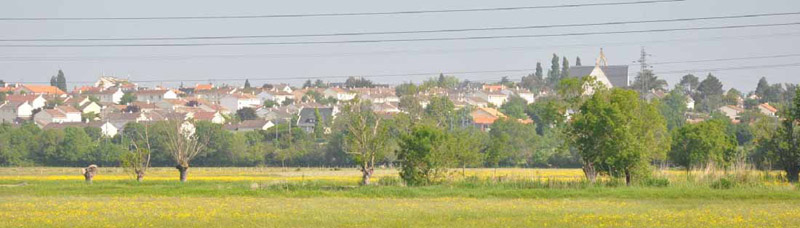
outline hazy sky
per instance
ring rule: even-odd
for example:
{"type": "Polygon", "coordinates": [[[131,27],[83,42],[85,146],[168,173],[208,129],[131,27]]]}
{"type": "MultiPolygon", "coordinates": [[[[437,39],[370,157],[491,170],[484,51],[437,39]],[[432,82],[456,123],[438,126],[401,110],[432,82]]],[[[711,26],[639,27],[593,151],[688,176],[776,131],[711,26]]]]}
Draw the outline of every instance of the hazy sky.
{"type": "MultiPolygon", "coordinates": [[[[656,64],[665,62],[794,54],[800,54],[800,45],[794,45],[800,36],[800,25],[777,27],[655,33],[456,41],[341,44],[163,47],[80,47],[38,48],[0,47],[0,78],[8,81],[45,82],[60,69],[64,70],[69,81],[92,81],[104,74],[139,80],[213,79],[215,83],[240,84],[244,82],[230,79],[250,78],[253,84],[284,82],[298,84],[305,80],[274,80],[275,78],[335,75],[369,75],[444,72],[485,71],[533,68],[538,60],[548,69],[552,53],[568,57],[572,64],[579,55],[584,65],[593,65],[600,48],[604,49],[610,65],[631,64],[638,59],[641,46],[653,55],[648,59],[659,76],[667,79],[671,87],[684,73],[658,74],[693,69],[716,69],[800,63],[800,57],[793,57],[679,64],[656,64]],[[224,59],[219,55],[236,55],[224,59]]],[[[590,23],[771,13],[800,12],[800,0],[688,0],[684,2],[620,6],[604,6],[577,8],[491,12],[372,16],[203,20],[131,21],[0,21],[0,39],[53,38],[113,38],[302,34],[418,30],[590,23]]],[[[140,1],[65,1],[8,0],[0,2],[0,17],[127,17],[247,15],[372,12],[553,5],[577,3],[620,2],[634,0],[526,1],[405,0],[401,1],[349,0],[327,1],[140,1]]],[[[80,42],[89,44],[323,41],[335,40],[384,39],[568,33],[800,22],[800,15],[759,18],[626,25],[430,34],[411,34],[346,37],[319,37],[188,41],[106,41],[80,42]]],[[[710,72],[722,79],[726,86],[751,91],[762,75],[772,82],[799,83],[798,67],[768,68],[710,72]]],[[[497,80],[504,75],[518,80],[525,72],[504,73],[454,74],[462,79],[479,80],[497,80]]],[[[420,82],[434,74],[402,77],[378,77],[370,79],[381,83],[420,82]]],[[[79,42],[0,42],[0,44],[75,44],[79,42]]],[[[693,73],[704,77],[708,70],[693,73]]],[[[631,66],[632,77],[638,66],[631,66]]]]}

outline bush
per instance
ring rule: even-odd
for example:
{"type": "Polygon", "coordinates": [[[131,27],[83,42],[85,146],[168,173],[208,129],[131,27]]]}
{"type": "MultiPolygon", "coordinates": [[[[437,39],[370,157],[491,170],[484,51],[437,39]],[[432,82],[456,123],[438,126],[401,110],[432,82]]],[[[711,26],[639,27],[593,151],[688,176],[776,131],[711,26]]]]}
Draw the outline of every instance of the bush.
{"type": "Polygon", "coordinates": [[[650,187],[667,187],[669,184],[669,180],[666,178],[657,178],[654,177],[650,178],[646,178],[640,181],[640,185],[650,187]]]}
{"type": "Polygon", "coordinates": [[[730,189],[734,187],[735,187],[736,183],[728,179],[723,177],[715,181],[710,184],[710,187],[714,189],[730,189]]]}
{"type": "Polygon", "coordinates": [[[402,186],[403,184],[400,178],[392,176],[386,176],[388,177],[383,177],[378,180],[377,184],[381,186],[402,186]]]}

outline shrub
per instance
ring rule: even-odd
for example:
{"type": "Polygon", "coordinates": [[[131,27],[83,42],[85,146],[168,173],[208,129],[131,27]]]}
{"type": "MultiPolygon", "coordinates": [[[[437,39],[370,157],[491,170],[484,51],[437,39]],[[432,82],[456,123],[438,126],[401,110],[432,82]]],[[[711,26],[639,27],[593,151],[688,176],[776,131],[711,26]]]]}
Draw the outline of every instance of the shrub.
{"type": "Polygon", "coordinates": [[[383,177],[378,180],[377,184],[381,186],[401,186],[403,185],[401,179],[397,178],[399,177],[390,176],[386,176],[388,177],[383,177]]]}
{"type": "Polygon", "coordinates": [[[730,189],[734,187],[735,187],[736,183],[728,179],[723,177],[715,181],[710,184],[710,187],[714,189],[730,189]]]}
{"type": "Polygon", "coordinates": [[[640,181],[640,185],[650,187],[667,187],[669,184],[669,180],[666,178],[660,178],[650,177],[652,178],[647,178],[640,181]]]}

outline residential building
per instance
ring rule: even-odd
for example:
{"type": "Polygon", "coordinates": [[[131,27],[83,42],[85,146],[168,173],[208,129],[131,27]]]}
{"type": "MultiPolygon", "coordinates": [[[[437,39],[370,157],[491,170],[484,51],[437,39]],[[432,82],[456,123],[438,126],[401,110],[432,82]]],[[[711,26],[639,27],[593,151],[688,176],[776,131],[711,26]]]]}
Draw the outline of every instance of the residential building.
{"type": "Polygon", "coordinates": [[[45,95],[50,95],[62,97],[66,95],[66,93],[58,88],[54,86],[44,85],[34,85],[26,84],[20,86],[15,93],[16,94],[22,94],[45,95]]]}
{"type": "Polygon", "coordinates": [[[275,125],[272,121],[264,120],[246,120],[240,122],[236,124],[229,124],[225,125],[225,129],[232,131],[239,131],[241,132],[250,131],[267,130],[275,125]]]}
{"type": "Polygon", "coordinates": [[[250,94],[245,94],[240,93],[236,94],[230,94],[221,98],[220,101],[220,105],[233,112],[234,112],[243,108],[256,108],[262,105],[261,99],[260,101],[258,97],[250,94]]]}
{"type": "Polygon", "coordinates": [[[355,98],[356,94],[350,91],[345,90],[341,88],[331,87],[333,88],[328,88],[323,91],[323,95],[326,97],[331,98],[331,97],[337,99],[335,100],[343,101],[347,101],[351,100],[355,98]]]}
{"type": "Polygon", "coordinates": [[[772,106],[768,103],[764,103],[759,105],[758,106],[758,110],[762,113],[768,116],[775,117],[777,116],[777,112],[778,112],[777,108],[776,108],[772,106]]]}
{"type": "Polygon", "coordinates": [[[31,94],[27,95],[8,95],[6,96],[6,100],[12,102],[28,102],[32,108],[33,109],[38,109],[44,107],[46,104],[47,100],[40,94],[36,95],[31,94]]]}
{"type": "Polygon", "coordinates": [[[315,112],[318,110],[322,119],[323,123],[329,127],[335,117],[338,110],[334,107],[327,107],[325,108],[301,108],[299,113],[299,117],[297,121],[296,125],[305,131],[309,133],[313,132],[316,125],[317,119],[315,112]]]}
{"type": "Polygon", "coordinates": [[[174,91],[170,90],[140,90],[134,92],[137,101],[144,102],[153,102],[151,103],[159,102],[166,99],[178,99],[177,95],[174,91]]]}
{"type": "Polygon", "coordinates": [[[34,121],[42,126],[52,123],[67,123],[82,122],[82,112],[70,106],[65,106],[61,105],[52,109],[46,109],[42,110],[35,115],[34,116],[34,121]]]}
{"type": "Polygon", "coordinates": [[[734,123],[738,123],[740,118],[739,114],[745,111],[743,110],[745,109],[732,105],[727,105],[719,108],[718,110],[730,118],[734,123]]]}
{"type": "Polygon", "coordinates": [[[7,123],[13,123],[20,122],[17,120],[23,119],[27,119],[31,117],[33,109],[28,101],[6,101],[0,105],[0,122],[7,123]]]}

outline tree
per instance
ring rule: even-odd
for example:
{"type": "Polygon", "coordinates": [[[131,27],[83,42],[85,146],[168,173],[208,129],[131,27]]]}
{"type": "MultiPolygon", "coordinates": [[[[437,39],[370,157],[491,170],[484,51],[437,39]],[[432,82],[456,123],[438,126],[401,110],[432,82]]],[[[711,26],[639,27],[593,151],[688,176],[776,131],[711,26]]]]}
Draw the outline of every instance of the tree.
{"type": "Polygon", "coordinates": [[[529,104],[526,109],[526,113],[536,124],[536,130],[539,135],[543,135],[546,129],[550,129],[554,127],[558,124],[564,123],[566,118],[565,115],[567,107],[561,100],[552,98],[543,98],[545,99],[540,99],[533,103],[529,104]]]}
{"type": "Polygon", "coordinates": [[[761,77],[758,82],[757,85],[755,92],[755,96],[756,95],[761,98],[764,98],[770,89],[770,85],[765,77],[761,77]]]}
{"type": "Polygon", "coordinates": [[[798,127],[800,124],[800,90],[796,90],[793,102],[789,104],[789,108],[782,111],[780,115],[782,119],[776,131],[767,131],[773,133],[759,139],[759,148],[768,152],[766,153],[773,154],[777,164],[786,172],[786,176],[789,182],[796,183],[800,178],[800,127],[798,127]]]}
{"type": "Polygon", "coordinates": [[[402,111],[407,113],[411,116],[416,118],[423,114],[424,110],[416,96],[402,96],[398,105],[398,108],[402,111]]]}
{"type": "Polygon", "coordinates": [[[249,107],[245,107],[236,111],[236,114],[240,121],[241,120],[243,121],[248,120],[253,120],[258,119],[258,115],[257,115],[255,110],[254,109],[249,107]]]}
{"type": "Polygon", "coordinates": [[[59,69],[56,79],[56,86],[61,90],[65,92],[67,91],[67,84],[65,76],[62,70],[59,69]]]}
{"type": "Polygon", "coordinates": [[[441,126],[450,125],[449,121],[451,116],[454,112],[455,106],[453,102],[449,98],[445,96],[435,96],[430,98],[429,104],[425,108],[425,113],[427,117],[433,120],[437,123],[437,126],[441,126]]]}
{"type": "Polygon", "coordinates": [[[687,99],[685,96],[681,87],[677,87],[679,88],[674,89],[663,98],[659,103],[659,109],[661,114],[666,121],[666,125],[669,130],[677,129],[681,127],[685,124],[686,120],[687,103],[687,99]]]}
{"type": "Polygon", "coordinates": [[[697,88],[699,85],[699,78],[695,76],[692,74],[688,74],[684,76],[683,76],[678,84],[678,85],[684,89],[682,90],[690,94],[694,93],[697,88]]]}
{"type": "Polygon", "coordinates": [[[246,79],[245,83],[244,84],[244,89],[250,89],[251,87],[251,83],[250,85],[249,79],[246,79]]]}
{"type": "Polygon", "coordinates": [[[163,136],[163,144],[166,145],[167,152],[175,163],[176,167],[180,174],[180,182],[186,182],[188,169],[191,161],[205,150],[209,142],[209,136],[204,134],[198,134],[194,122],[186,121],[171,120],[162,122],[159,133],[163,136]]]}
{"type": "Polygon", "coordinates": [[[362,77],[358,78],[354,77],[349,77],[345,82],[345,87],[350,88],[371,88],[375,87],[375,86],[372,81],[369,80],[362,77]]]}
{"type": "Polygon", "coordinates": [[[341,118],[344,123],[345,135],[345,151],[352,156],[362,173],[361,185],[369,185],[374,171],[376,160],[382,159],[388,149],[388,136],[386,127],[382,123],[382,119],[371,110],[371,105],[367,102],[362,102],[358,99],[354,99],[344,106],[341,118]]]}
{"type": "Polygon", "coordinates": [[[125,92],[123,96],[121,97],[120,102],[121,105],[126,105],[137,100],[136,96],[131,92],[125,92]]]}
{"type": "Polygon", "coordinates": [[[579,112],[575,115],[568,133],[574,145],[577,149],[584,165],[583,169],[586,176],[590,181],[594,182],[598,171],[615,176],[624,176],[627,184],[630,184],[634,176],[647,174],[648,162],[657,151],[651,151],[653,145],[664,144],[659,141],[659,133],[653,126],[664,125],[663,120],[657,113],[655,107],[640,100],[635,91],[615,88],[609,91],[601,90],[593,94],[591,98],[582,104],[579,112]]]}
{"type": "Polygon", "coordinates": [[[445,146],[450,138],[438,127],[427,125],[419,125],[414,127],[411,133],[403,136],[401,140],[398,158],[403,161],[399,176],[404,180],[406,184],[411,186],[424,185],[435,183],[444,173],[452,160],[445,146]]]}
{"type": "Polygon", "coordinates": [[[135,175],[138,182],[142,181],[147,171],[150,166],[152,149],[150,141],[149,126],[133,122],[129,122],[122,131],[123,142],[127,141],[130,145],[127,152],[122,155],[121,160],[122,165],[126,170],[130,170],[135,175]]]}
{"type": "Polygon", "coordinates": [[[561,76],[560,74],[561,79],[563,79],[569,77],[569,63],[567,58],[563,56],[562,63],[561,76]]]}
{"type": "Polygon", "coordinates": [[[302,87],[302,88],[306,89],[304,88],[310,88],[314,85],[312,85],[312,81],[309,79],[305,81],[302,87]]]}
{"type": "Polygon", "coordinates": [[[560,67],[558,55],[554,54],[553,53],[553,57],[551,61],[551,67],[549,71],[548,70],[548,75],[547,80],[549,85],[553,86],[558,84],[559,80],[563,77],[561,77],[561,73],[559,67],[560,67]]]}
{"type": "Polygon", "coordinates": [[[541,63],[542,62],[537,62],[535,71],[534,75],[539,79],[544,79],[543,76],[543,69],[541,63]]]}
{"type": "Polygon", "coordinates": [[[715,77],[710,74],[702,81],[701,81],[697,88],[697,92],[695,95],[694,100],[700,103],[698,107],[701,111],[705,111],[710,112],[716,109],[721,106],[723,91],[722,87],[723,87],[722,83],[715,77]]]}
{"type": "Polygon", "coordinates": [[[638,72],[632,85],[631,86],[632,88],[637,90],[642,94],[649,92],[652,90],[664,90],[667,86],[667,82],[662,79],[658,79],[658,77],[654,74],[652,70],[646,69],[642,72],[638,72]]]}
{"type": "Polygon", "coordinates": [[[325,128],[324,124],[324,120],[321,114],[320,113],[318,108],[314,108],[315,119],[314,134],[315,138],[320,139],[324,136],[324,128],[325,128]]]}
{"type": "Polygon", "coordinates": [[[675,132],[673,142],[672,149],[669,154],[669,159],[679,165],[685,167],[687,171],[691,169],[707,165],[715,165],[723,167],[727,167],[733,159],[733,154],[736,148],[736,143],[734,138],[726,133],[725,123],[719,120],[710,120],[695,124],[687,125],[680,128],[675,132]]]}
{"type": "Polygon", "coordinates": [[[58,87],[58,82],[56,76],[51,76],[50,81],[50,86],[53,86],[58,87]]]}
{"type": "Polygon", "coordinates": [[[265,100],[263,105],[264,105],[265,108],[271,108],[279,105],[276,101],[267,99],[268,100],[265,100]]]}
{"type": "Polygon", "coordinates": [[[534,144],[538,139],[534,125],[521,123],[517,120],[508,118],[502,118],[497,120],[492,124],[489,132],[490,144],[487,150],[487,162],[496,167],[503,164],[518,166],[527,166],[544,162],[543,156],[540,156],[535,149],[534,144]]]}
{"type": "Polygon", "coordinates": [[[580,57],[576,57],[576,61],[575,65],[578,66],[582,66],[580,57]]]}
{"type": "Polygon", "coordinates": [[[314,86],[317,88],[325,88],[328,86],[320,79],[316,79],[318,80],[315,80],[314,86]]]}
{"type": "Polygon", "coordinates": [[[742,100],[742,93],[734,88],[730,88],[725,94],[723,98],[723,102],[728,105],[738,105],[740,100],[742,100]]]}
{"type": "Polygon", "coordinates": [[[400,97],[407,96],[414,96],[418,94],[419,90],[419,89],[416,84],[410,82],[406,82],[395,87],[395,92],[396,96],[400,97]]]}
{"type": "Polygon", "coordinates": [[[527,101],[519,96],[512,96],[509,100],[500,107],[500,111],[510,117],[518,119],[526,119],[526,115],[525,111],[527,107],[527,101]]]}
{"type": "Polygon", "coordinates": [[[293,104],[294,103],[294,99],[288,98],[290,99],[286,99],[280,104],[284,106],[293,104]]]}
{"type": "Polygon", "coordinates": [[[482,152],[485,150],[489,140],[486,134],[474,127],[468,127],[466,128],[457,128],[451,132],[451,137],[445,145],[450,154],[452,154],[457,165],[462,168],[462,175],[465,175],[465,168],[477,166],[481,164],[483,160],[483,156],[482,152]]]}

